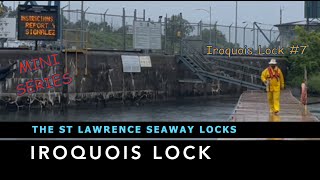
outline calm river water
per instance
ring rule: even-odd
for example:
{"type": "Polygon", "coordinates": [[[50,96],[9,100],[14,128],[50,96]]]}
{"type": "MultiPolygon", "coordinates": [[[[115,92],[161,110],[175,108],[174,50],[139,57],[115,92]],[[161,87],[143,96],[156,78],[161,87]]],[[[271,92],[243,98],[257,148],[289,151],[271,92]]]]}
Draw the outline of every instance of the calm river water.
{"type": "MultiPolygon", "coordinates": [[[[239,97],[220,97],[216,99],[206,100],[181,100],[174,102],[169,102],[149,104],[140,106],[129,106],[109,107],[103,108],[89,107],[73,108],[63,112],[57,111],[47,111],[33,110],[30,112],[26,111],[10,112],[4,110],[0,111],[0,121],[10,121],[8,122],[17,121],[62,121],[66,122],[71,121],[120,121],[124,122],[127,121],[135,121],[139,122],[146,121],[148,122],[161,121],[227,121],[237,102],[239,97]]],[[[309,105],[309,110],[320,118],[320,104],[309,105]]]]}
{"type": "Polygon", "coordinates": [[[205,100],[181,100],[174,102],[166,102],[142,105],[143,106],[122,106],[116,107],[96,108],[95,106],[91,107],[71,108],[64,112],[56,111],[49,111],[31,110],[31,112],[25,111],[13,112],[3,111],[5,110],[0,111],[0,121],[74,121],[138,121],[136,122],[146,121],[150,122],[157,121],[226,121],[232,112],[238,100],[238,97],[221,97],[217,99],[205,100]]]}

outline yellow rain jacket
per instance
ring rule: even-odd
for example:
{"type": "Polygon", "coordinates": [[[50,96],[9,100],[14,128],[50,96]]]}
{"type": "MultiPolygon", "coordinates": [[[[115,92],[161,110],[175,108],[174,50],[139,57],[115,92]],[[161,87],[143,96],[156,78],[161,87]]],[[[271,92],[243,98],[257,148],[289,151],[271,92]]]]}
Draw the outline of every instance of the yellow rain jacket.
{"type": "Polygon", "coordinates": [[[273,69],[270,67],[266,68],[262,73],[261,76],[261,80],[266,84],[267,84],[267,80],[271,80],[269,82],[269,87],[268,85],[267,90],[268,92],[272,92],[281,91],[279,90],[284,89],[284,78],[281,70],[276,66],[275,69],[273,69]]]}
{"type": "Polygon", "coordinates": [[[278,113],[280,110],[280,90],[283,89],[284,89],[284,80],[283,75],[281,71],[278,67],[275,67],[275,69],[272,69],[270,66],[263,71],[261,75],[261,80],[268,86],[266,87],[267,93],[268,101],[270,109],[270,113],[278,113]]]}

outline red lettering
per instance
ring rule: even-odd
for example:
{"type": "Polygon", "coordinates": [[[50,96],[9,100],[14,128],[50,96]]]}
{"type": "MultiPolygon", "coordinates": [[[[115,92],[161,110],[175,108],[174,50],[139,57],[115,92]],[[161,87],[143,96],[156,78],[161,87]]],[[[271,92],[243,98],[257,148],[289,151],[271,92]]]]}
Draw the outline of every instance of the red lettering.
{"type": "Polygon", "coordinates": [[[19,84],[17,87],[17,92],[18,90],[17,95],[20,96],[21,96],[25,94],[26,92],[25,88],[22,86],[25,84],[19,84]],[[18,92],[21,91],[23,92],[18,92]]]}
{"type": "Polygon", "coordinates": [[[39,67],[37,65],[37,60],[39,59],[34,59],[32,60],[34,67],[33,71],[34,69],[34,71],[39,70],[39,67]]]}
{"type": "Polygon", "coordinates": [[[33,80],[30,80],[26,82],[26,88],[28,93],[30,94],[35,92],[35,90],[33,90],[33,84],[31,84],[29,87],[29,83],[34,83],[33,82],[33,80]]]}
{"type": "Polygon", "coordinates": [[[45,78],[44,79],[46,82],[47,89],[48,88],[50,89],[54,87],[52,86],[51,85],[49,79],[50,78],[45,78]]]}
{"type": "Polygon", "coordinates": [[[64,81],[63,84],[66,85],[70,84],[72,82],[72,78],[67,76],[69,76],[69,73],[65,73],[63,76],[63,80],[67,80],[68,81],[64,81]]]}
{"type": "MultiPolygon", "coordinates": [[[[57,62],[56,56],[58,56],[58,54],[52,54],[51,56],[55,57],[54,58],[54,65],[53,63],[54,66],[60,64],[60,62],[57,62]]],[[[47,57],[50,58],[50,56],[47,57]]]]}
{"type": "Polygon", "coordinates": [[[53,82],[54,87],[59,87],[63,85],[61,84],[57,84],[55,83],[61,80],[60,78],[60,74],[56,74],[52,76],[53,82]],[[58,77],[58,79],[55,78],[58,77]]]}
{"type": "Polygon", "coordinates": [[[39,58],[40,62],[40,65],[42,69],[44,68],[43,63],[51,67],[52,65],[50,58],[49,58],[48,62],[43,59],[41,57],[39,58]]]}
{"type": "Polygon", "coordinates": [[[43,81],[41,80],[35,80],[36,91],[39,91],[40,89],[44,89],[43,85],[43,81]]]}
{"type": "Polygon", "coordinates": [[[22,70],[23,69],[25,73],[28,71],[29,68],[29,71],[33,71],[32,70],[28,61],[26,59],[25,64],[24,66],[23,62],[20,62],[19,65],[20,69],[20,73],[23,73],[22,70]]]}

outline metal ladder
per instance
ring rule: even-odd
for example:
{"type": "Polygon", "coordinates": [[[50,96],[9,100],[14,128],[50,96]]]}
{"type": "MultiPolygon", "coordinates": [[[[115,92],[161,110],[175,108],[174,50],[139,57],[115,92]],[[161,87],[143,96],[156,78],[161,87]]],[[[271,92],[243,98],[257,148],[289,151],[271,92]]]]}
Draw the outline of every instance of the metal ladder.
{"type": "Polygon", "coordinates": [[[84,54],[85,60],[85,70],[84,74],[87,75],[88,73],[87,67],[88,63],[87,64],[88,56],[88,31],[86,31],[75,29],[64,29],[64,34],[65,36],[66,32],[70,32],[75,33],[80,32],[80,36],[81,36],[83,32],[85,34],[84,37],[83,41],[73,40],[66,40],[64,37],[65,43],[66,41],[66,46],[64,50],[61,51],[65,53],[65,74],[68,70],[68,54],[70,53],[74,53],[75,55],[75,74],[77,77],[78,73],[78,67],[77,69],[78,63],[78,55],[79,53],[84,54]],[[70,45],[74,44],[75,44],[75,48],[69,48],[70,45]]]}

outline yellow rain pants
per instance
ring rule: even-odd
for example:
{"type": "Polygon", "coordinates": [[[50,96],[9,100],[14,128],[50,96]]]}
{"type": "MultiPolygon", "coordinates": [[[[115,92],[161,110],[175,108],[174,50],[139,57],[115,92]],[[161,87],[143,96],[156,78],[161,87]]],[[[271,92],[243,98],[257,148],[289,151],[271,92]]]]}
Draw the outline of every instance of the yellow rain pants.
{"type": "Polygon", "coordinates": [[[263,71],[261,75],[261,80],[268,86],[266,87],[267,93],[268,101],[271,114],[272,113],[276,113],[280,111],[280,90],[283,89],[284,89],[284,78],[281,70],[277,67],[274,68],[276,69],[271,69],[271,70],[267,68],[263,71]],[[278,73],[278,77],[273,76],[278,73]],[[271,72],[272,74],[269,73],[271,72]]]}

